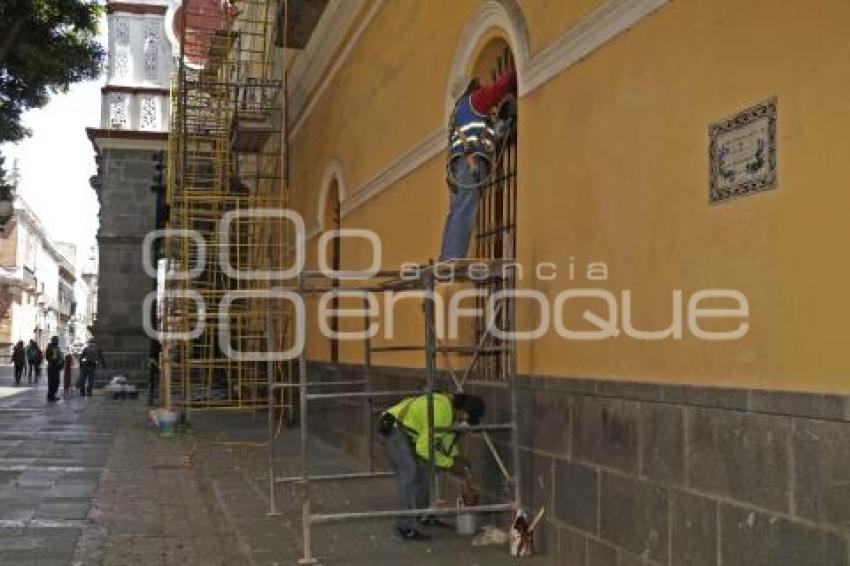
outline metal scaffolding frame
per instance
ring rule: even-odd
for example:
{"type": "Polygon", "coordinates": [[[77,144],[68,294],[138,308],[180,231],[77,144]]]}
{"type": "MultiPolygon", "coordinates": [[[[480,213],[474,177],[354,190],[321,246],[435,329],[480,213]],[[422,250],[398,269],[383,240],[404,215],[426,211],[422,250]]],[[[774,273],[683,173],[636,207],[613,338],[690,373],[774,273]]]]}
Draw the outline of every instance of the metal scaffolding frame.
{"type": "MultiPolygon", "coordinates": [[[[300,476],[278,477],[275,470],[275,418],[273,410],[268,413],[270,515],[277,515],[277,484],[296,483],[302,487],[302,521],[303,555],[298,564],[317,564],[312,549],[312,525],[317,524],[373,518],[511,511],[519,509],[521,504],[519,451],[517,433],[517,395],[516,346],[514,341],[494,341],[492,334],[493,326],[499,323],[506,332],[515,328],[515,307],[513,299],[506,296],[496,303],[492,323],[472,344],[464,346],[442,345],[435,330],[435,293],[440,284],[470,282],[491,291],[509,291],[514,288],[515,274],[514,263],[504,260],[468,260],[453,261],[451,282],[436,277],[434,263],[421,267],[418,278],[408,279],[393,271],[379,271],[367,285],[334,287],[322,272],[306,271],[299,276],[297,291],[302,297],[339,290],[349,293],[378,293],[398,291],[418,291],[423,294],[424,340],[423,345],[385,346],[375,347],[367,337],[364,341],[366,375],[364,380],[316,381],[309,378],[305,343],[298,358],[298,381],[291,383],[268,383],[269,404],[277,390],[297,391],[300,429],[300,476]],[[394,475],[391,471],[374,470],[374,399],[391,397],[395,398],[427,394],[428,429],[432,437],[435,432],[454,432],[458,434],[480,434],[510,488],[511,501],[463,507],[436,507],[437,481],[434,446],[430,445],[429,476],[431,500],[427,509],[321,513],[312,512],[312,482],[386,477],[394,475]],[[365,400],[364,409],[369,430],[367,470],[348,473],[312,475],[309,442],[309,408],[311,403],[342,398],[359,398],[365,400]],[[508,390],[511,415],[510,422],[440,427],[434,426],[434,402],[438,373],[438,354],[444,357],[455,390],[461,393],[477,362],[485,358],[498,357],[499,375],[493,379],[508,390]],[[371,378],[372,355],[383,352],[423,352],[425,356],[425,388],[407,391],[374,389],[371,378]],[[509,433],[512,464],[509,470],[490,437],[491,432],[509,433]],[[451,368],[450,354],[467,355],[470,361],[461,377],[451,368]],[[315,391],[325,387],[362,387],[358,390],[327,393],[315,391]],[[472,273],[483,265],[487,266],[488,276],[482,280],[472,273]]],[[[370,319],[366,313],[364,323],[368,329],[370,319]]]]}
{"type": "MultiPolygon", "coordinates": [[[[285,126],[286,78],[282,70],[281,49],[275,45],[279,13],[286,19],[286,0],[243,0],[233,3],[184,0],[178,14],[181,51],[173,87],[167,185],[168,217],[163,247],[167,274],[161,312],[161,325],[166,337],[202,326],[204,330],[190,340],[163,340],[163,405],[184,412],[206,409],[255,409],[267,406],[266,382],[288,382],[288,367],[276,366],[274,375],[266,375],[269,368],[254,355],[234,356],[219,344],[219,330],[229,333],[229,347],[239,353],[259,353],[267,337],[266,314],[273,310],[271,334],[279,351],[289,339],[289,308],[260,295],[271,287],[271,278],[249,275],[288,264],[293,230],[280,216],[256,214],[254,210],[286,210],[290,193],[285,182],[285,126]],[[191,277],[173,278],[175,272],[197,271],[191,277]],[[227,232],[221,229],[225,218],[229,219],[227,232]]],[[[292,411],[292,395],[283,391],[274,404],[292,411]]]]}
{"type": "MultiPolygon", "coordinates": [[[[297,393],[300,428],[300,476],[277,477],[275,471],[275,432],[274,411],[269,412],[269,466],[270,515],[278,514],[276,503],[278,484],[295,483],[302,487],[302,535],[303,555],[298,564],[317,564],[312,548],[312,525],[317,524],[374,518],[514,511],[521,509],[521,472],[519,456],[516,345],[514,341],[497,339],[492,332],[494,326],[510,332],[516,329],[516,300],[503,292],[490,317],[479,317],[474,323],[468,345],[443,345],[435,332],[436,305],[432,294],[444,283],[468,282],[484,292],[476,297],[476,306],[484,313],[493,294],[514,289],[516,280],[517,144],[516,115],[512,112],[503,123],[504,131],[488,181],[483,188],[476,223],[474,248],[477,259],[454,260],[451,264],[454,277],[446,281],[437,276],[437,266],[432,262],[416,271],[419,276],[411,280],[394,271],[379,271],[367,286],[345,287],[337,277],[329,281],[322,272],[303,272],[299,278],[297,290],[301,296],[338,291],[384,292],[413,290],[423,292],[424,344],[373,346],[368,336],[364,341],[365,379],[324,382],[310,379],[306,356],[306,338],[298,359],[297,382],[268,384],[269,404],[278,389],[297,393]],[[312,509],[311,482],[382,478],[394,475],[391,471],[374,470],[374,433],[375,399],[427,394],[428,428],[430,435],[442,431],[480,435],[512,494],[511,501],[465,507],[434,507],[437,496],[436,468],[433,442],[430,447],[429,462],[430,501],[427,509],[316,513],[312,509]],[[311,474],[309,442],[309,407],[311,403],[342,398],[363,398],[368,434],[368,460],[366,471],[316,475],[311,474]],[[460,392],[471,379],[478,384],[499,385],[507,389],[511,416],[509,422],[435,428],[433,399],[438,371],[438,354],[443,361],[456,391],[460,392]],[[423,352],[425,356],[425,388],[417,391],[374,390],[371,373],[373,355],[393,352],[423,352]],[[509,433],[511,458],[510,469],[503,460],[490,436],[491,432],[509,433]],[[469,356],[467,366],[459,376],[452,364],[452,356],[469,356]],[[330,393],[314,392],[325,387],[358,387],[362,389],[330,393]],[[471,271],[483,263],[488,273],[498,275],[478,278],[471,271]]],[[[506,46],[490,70],[493,80],[514,65],[512,54],[506,46]]],[[[368,309],[364,309],[364,328],[369,326],[368,309]]]]}
{"type": "MultiPolygon", "coordinates": [[[[294,342],[292,307],[269,301],[274,294],[273,277],[239,277],[239,272],[274,271],[275,266],[288,265],[295,240],[293,228],[284,217],[243,215],[253,209],[285,210],[289,204],[287,177],[287,89],[284,57],[276,45],[282,21],[284,35],[288,29],[288,0],[241,0],[234,2],[183,0],[179,21],[181,50],[173,92],[166,199],[169,213],[163,247],[168,275],[197,268],[194,277],[167,277],[160,307],[161,329],[167,333],[188,333],[201,324],[205,330],[191,340],[163,342],[163,387],[166,407],[189,411],[208,409],[268,409],[270,513],[276,514],[277,485],[294,482],[302,485],[303,555],[300,564],[313,564],[311,526],[317,524],[366,518],[458,513],[460,509],[434,507],[437,488],[434,449],[431,445],[429,476],[432,498],[428,509],[367,511],[351,513],[313,513],[311,482],[392,476],[391,472],[374,469],[372,426],[376,398],[426,394],[429,431],[480,434],[511,489],[511,501],[462,508],[463,513],[517,510],[521,505],[519,452],[517,439],[516,344],[494,338],[493,325],[511,331],[515,325],[515,304],[511,298],[500,299],[492,326],[476,324],[466,345],[442,345],[435,331],[435,289],[447,282],[437,277],[435,264],[424,265],[419,277],[409,280],[394,271],[380,271],[364,286],[347,286],[316,271],[301,272],[295,290],[303,297],[321,292],[352,291],[379,293],[404,290],[423,291],[424,341],[422,345],[376,346],[365,340],[366,379],[319,382],[309,378],[305,343],[296,363],[272,361],[268,355],[236,359],[219,344],[219,329],[230,329],[230,347],[237,352],[259,354],[289,350],[294,342]],[[312,403],[341,398],[362,399],[370,431],[368,470],[360,472],[318,475],[311,474],[309,442],[309,408],[312,403]],[[434,427],[434,401],[440,356],[444,360],[457,392],[470,380],[496,382],[509,391],[511,414],[510,422],[442,428],[434,427]],[[373,355],[405,351],[425,354],[425,388],[412,391],[376,390],[370,372],[373,355]],[[286,414],[300,420],[300,476],[275,476],[275,441],[286,414]],[[490,438],[491,431],[510,434],[511,462],[507,466],[490,438]],[[468,365],[460,376],[451,366],[453,356],[468,356],[468,365]],[[181,229],[201,235],[203,246],[178,233],[181,229]],[[224,216],[232,219],[226,236],[218,229],[224,216]],[[358,390],[322,392],[327,387],[358,390]],[[231,306],[227,313],[220,312],[223,303],[231,306]]],[[[488,295],[514,288],[515,274],[516,148],[514,130],[484,189],[476,232],[476,255],[484,259],[455,261],[453,282],[469,281],[488,295]],[[502,270],[480,282],[470,271],[475,260],[502,270]]],[[[498,62],[499,69],[510,64],[508,52],[498,62]]]]}

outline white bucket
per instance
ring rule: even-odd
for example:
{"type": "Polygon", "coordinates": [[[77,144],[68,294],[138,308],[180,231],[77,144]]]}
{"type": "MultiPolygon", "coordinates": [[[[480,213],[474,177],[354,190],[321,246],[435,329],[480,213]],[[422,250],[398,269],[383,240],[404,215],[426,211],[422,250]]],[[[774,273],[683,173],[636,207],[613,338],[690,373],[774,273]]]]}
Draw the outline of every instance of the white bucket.
{"type": "MultiPolygon", "coordinates": [[[[457,514],[456,519],[456,532],[461,535],[471,536],[477,532],[477,515],[468,512],[466,513],[462,512],[457,514]]],[[[464,507],[462,499],[458,498],[457,503],[458,508],[462,508],[464,507]]]]}
{"type": "Polygon", "coordinates": [[[477,531],[477,516],[473,513],[458,513],[456,521],[456,530],[458,534],[470,536],[475,534],[477,531]]]}

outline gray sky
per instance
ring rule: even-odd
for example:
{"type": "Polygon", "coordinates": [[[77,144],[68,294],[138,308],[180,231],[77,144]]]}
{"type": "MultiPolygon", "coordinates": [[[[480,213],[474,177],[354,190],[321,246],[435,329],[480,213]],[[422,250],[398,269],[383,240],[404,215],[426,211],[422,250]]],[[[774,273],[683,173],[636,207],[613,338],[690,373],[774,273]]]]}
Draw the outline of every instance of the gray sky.
{"type": "Polygon", "coordinates": [[[99,207],[95,193],[89,184],[89,178],[96,173],[93,148],[86,136],[85,126],[98,126],[100,114],[100,81],[74,85],[67,94],[55,95],[45,108],[28,112],[24,118],[24,124],[34,132],[32,136],[17,144],[4,144],[0,150],[6,158],[5,164],[8,172],[17,158],[20,175],[18,193],[30,206],[41,219],[52,239],[77,244],[78,254],[87,259],[90,247],[94,245],[98,221],[97,214],[99,207]]]}

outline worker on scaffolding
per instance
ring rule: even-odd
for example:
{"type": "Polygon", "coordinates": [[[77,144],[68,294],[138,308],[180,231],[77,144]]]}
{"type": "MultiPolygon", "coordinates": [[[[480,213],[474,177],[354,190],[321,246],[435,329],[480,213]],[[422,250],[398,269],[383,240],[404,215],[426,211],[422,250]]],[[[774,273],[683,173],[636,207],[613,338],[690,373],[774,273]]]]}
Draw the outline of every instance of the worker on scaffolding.
{"type": "MultiPolygon", "coordinates": [[[[430,486],[428,470],[430,458],[431,434],[428,424],[428,394],[404,399],[384,412],[381,417],[380,430],[396,475],[398,505],[401,510],[426,509],[430,503],[430,486]]],[[[452,395],[434,393],[433,398],[433,429],[443,428],[464,422],[476,426],[485,413],[485,404],[479,396],[460,393],[452,395]]],[[[467,469],[468,463],[459,453],[456,434],[448,431],[438,431],[432,434],[436,468],[443,470],[467,469]]],[[[428,536],[416,529],[414,517],[398,517],[396,525],[396,534],[403,540],[429,540],[428,536]]],[[[434,516],[419,516],[418,521],[423,526],[449,526],[434,516]]]]}
{"type": "Polygon", "coordinates": [[[440,261],[449,261],[466,256],[476,218],[482,188],[487,183],[496,153],[496,134],[490,112],[510,94],[516,91],[516,73],[514,69],[510,69],[489,86],[482,87],[478,79],[465,75],[460,77],[453,83],[452,96],[456,102],[450,120],[446,170],[448,187],[450,191],[450,206],[443,231],[440,261]]]}

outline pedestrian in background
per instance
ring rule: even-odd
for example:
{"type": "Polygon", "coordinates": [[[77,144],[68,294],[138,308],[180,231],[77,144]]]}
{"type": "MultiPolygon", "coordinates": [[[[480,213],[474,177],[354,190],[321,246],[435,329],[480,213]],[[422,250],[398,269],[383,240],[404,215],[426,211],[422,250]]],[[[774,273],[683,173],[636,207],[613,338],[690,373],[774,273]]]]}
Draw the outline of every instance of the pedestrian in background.
{"type": "Polygon", "coordinates": [[[64,358],[60,348],[58,336],[53,336],[45,352],[45,357],[47,362],[48,384],[47,400],[51,402],[59,401],[57,395],[60,383],[60,373],[64,366],[64,358]]]}
{"type": "Polygon", "coordinates": [[[80,354],[80,378],[78,384],[81,396],[91,396],[92,394],[95,376],[95,371],[98,365],[105,365],[104,357],[101,348],[96,344],[95,340],[91,338],[80,354]]]}
{"type": "Polygon", "coordinates": [[[157,340],[152,340],[151,345],[149,363],[149,377],[148,400],[149,406],[156,406],[157,390],[159,382],[160,370],[160,359],[162,350],[161,343],[157,340]]]}
{"type": "Polygon", "coordinates": [[[27,348],[27,357],[29,365],[28,376],[28,382],[32,383],[33,379],[37,385],[40,375],[40,371],[43,358],[42,352],[35,341],[36,340],[31,340],[27,348]]]}
{"type": "Polygon", "coordinates": [[[15,386],[20,385],[22,375],[24,371],[26,360],[25,350],[23,341],[18,341],[13,348],[11,359],[14,365],[14,382],[15,386]]]}
{"type": "Polygon", "coordinates": [[[64,364],[63,387],[63,398],[67,399],[71,397],[72,372],[74,359],[72,353],[65,354],[64,364]]]}
{"type": "Polygon", "coordinates": [[[25,349],[25,353],[27,364],[27,369],[26,369],[28,380],[28,384],[32,383],[33,374],[34,370],[34,365],[33,350],[34,342],[31,338],[25,349]]]}

